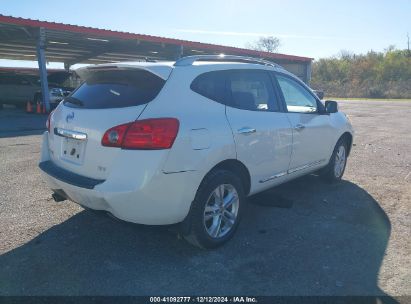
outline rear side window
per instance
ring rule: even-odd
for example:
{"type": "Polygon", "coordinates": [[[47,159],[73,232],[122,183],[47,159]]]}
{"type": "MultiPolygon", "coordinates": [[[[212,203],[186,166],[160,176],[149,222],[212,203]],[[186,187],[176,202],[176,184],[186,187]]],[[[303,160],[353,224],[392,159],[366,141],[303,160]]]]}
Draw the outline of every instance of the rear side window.
{"type": "Polygon", "coordinates": [[[117,108],[135,106],[146,104],[155,98],[161,90],[165,83],[165,80],[145,70],[104,70],[94,72],[73,94],[65,99],[64,103],[66,106],[91,109],[117,108]]]}
{"type": "Polygon", "coordinates": [[[205,97],[213,100],[220,103],[225,104],[226,98],[226,88],[225,90],[226,82],[226,71],[212,71],[214,72],[209,72],[202,74],[195,79],[192,83],[190,87],[193,91],[205,97]]]}

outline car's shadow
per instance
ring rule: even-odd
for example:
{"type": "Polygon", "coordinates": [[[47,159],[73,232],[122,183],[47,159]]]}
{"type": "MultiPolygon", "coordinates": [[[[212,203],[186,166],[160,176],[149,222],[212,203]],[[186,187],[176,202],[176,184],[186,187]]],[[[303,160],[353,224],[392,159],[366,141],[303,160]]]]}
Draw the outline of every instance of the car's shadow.
{"type": "Polygon", "coordinates": [[[6,109],[0,109],[0,138],[5,138],[25,136],[35,135],[39,135],[43,133],[46,129],[47,114],[41,114],[41,115],[32,113],[30,114],[25,112],[23,109],[8,108],[6,109]]]}
{"type": "Polygon", "coordinates": [[[150,227],[125,223],[87,211],[80,212],[62,223],[51,228],[29,242],[0,256],[0,295],[155,295],[164,294],[185,295],[189,294],[296,295],[369,295],[377,297],[384,296],[377,283],[378,274],[390,234],[390,223],[386,215],[375,200],[365,191],[353,183],[346,181],[330,185],[313,176],[307,176],[250,198],[240,226],[234,238],[226,245],[216,250],[206,251],[192,247],[166,227],[150,227]]]}
{"type": "Polygon", "coordinates": [[[29,130],[15,131],[0,131],[0,140],[1,138],[20,137],[25,136],[42,135],[45,131],[47,129],[40,129],[36,130],[30,129],[29,130]]]}

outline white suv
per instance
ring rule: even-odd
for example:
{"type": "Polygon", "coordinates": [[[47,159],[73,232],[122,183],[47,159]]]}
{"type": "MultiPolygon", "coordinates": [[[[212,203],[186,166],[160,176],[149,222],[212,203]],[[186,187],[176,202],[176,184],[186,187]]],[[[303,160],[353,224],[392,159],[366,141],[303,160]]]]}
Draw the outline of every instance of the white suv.
{"type": "Polygon", "coordinates": [[[69,199],[87,208],[106,211],[120,219],[140,224],[159,225],[181,223],[183,234],[188,241],[200,247],[211,248],[222,244],[232,237],[239,223],[246,197],[303,175],[318,171],[329,180],[338,180],[342,177],[353,140],[353,130],[346,116],[337,110],[336,102],[330,101],[323,104],[309,88],[297,78],[274,63],[246,57],[209,55],[186,57],[174,63],[121,63],[91,66],[76,70],[86,81],[58,106],[48,119],[48,132],[44,132],[40,168],[44,171],[56,201],[69,199]]]}

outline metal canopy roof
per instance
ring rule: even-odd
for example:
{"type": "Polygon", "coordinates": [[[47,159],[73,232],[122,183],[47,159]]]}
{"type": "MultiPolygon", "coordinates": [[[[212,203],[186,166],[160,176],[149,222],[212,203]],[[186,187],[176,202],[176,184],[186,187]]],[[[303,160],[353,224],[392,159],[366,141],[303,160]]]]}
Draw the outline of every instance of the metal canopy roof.
{"type": "Polygon", "coordinates": [[[47,61],[63,62],[68,66],[78,63],[104,63],[124,61],[131,61],[148,59],[153,60],[175,60],[181,56],[223,53],[227,54],[259,57],[279,63],[291,63],[295,62],[310,63],[313,58],[263,52],[239,48],[210,44],[131,33],[58,23],[12,17],[0,15],[0,58],[4,59],[27,60],[37,60],[36,46],[39,40],[40,28],[45,34],[45,53],[47,61]]]}
{"type": "MultiPolygon", "coordinates": [[[[38,76],[39,74],[39,70],[36,68],[16,67],[0,67],[0,74],[6,74],[11,75],[9,74],[28,75],[34,75],[38,76]]],[[[47,69],[47,72],[50,74],[58,72],[63,72],[66,70],[62,69],[47,69]]]]}

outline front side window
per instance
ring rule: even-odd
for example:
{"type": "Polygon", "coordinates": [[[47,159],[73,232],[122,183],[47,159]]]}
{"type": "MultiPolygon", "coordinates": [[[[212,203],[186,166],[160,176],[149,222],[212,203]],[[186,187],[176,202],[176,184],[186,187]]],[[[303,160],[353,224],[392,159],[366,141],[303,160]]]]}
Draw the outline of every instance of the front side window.
{"type": "Polygon", "coordinates": [[[231,100],[230,105],[237,108],[254,111],[278,111],[278,104],[276,103],[271,80],[268,73],[266,71],[258,70],[232,70],[228,79],[228,89],[231,96],[231,100]]]}
{"type": "Polygon", "coordinates": [[[296,81],[288,77],[276,75],[278,82],[284,97],[288,112],[307,113],[312,113],[317,112],[317,102],[315,98],[300,84],[296,81]]]}

